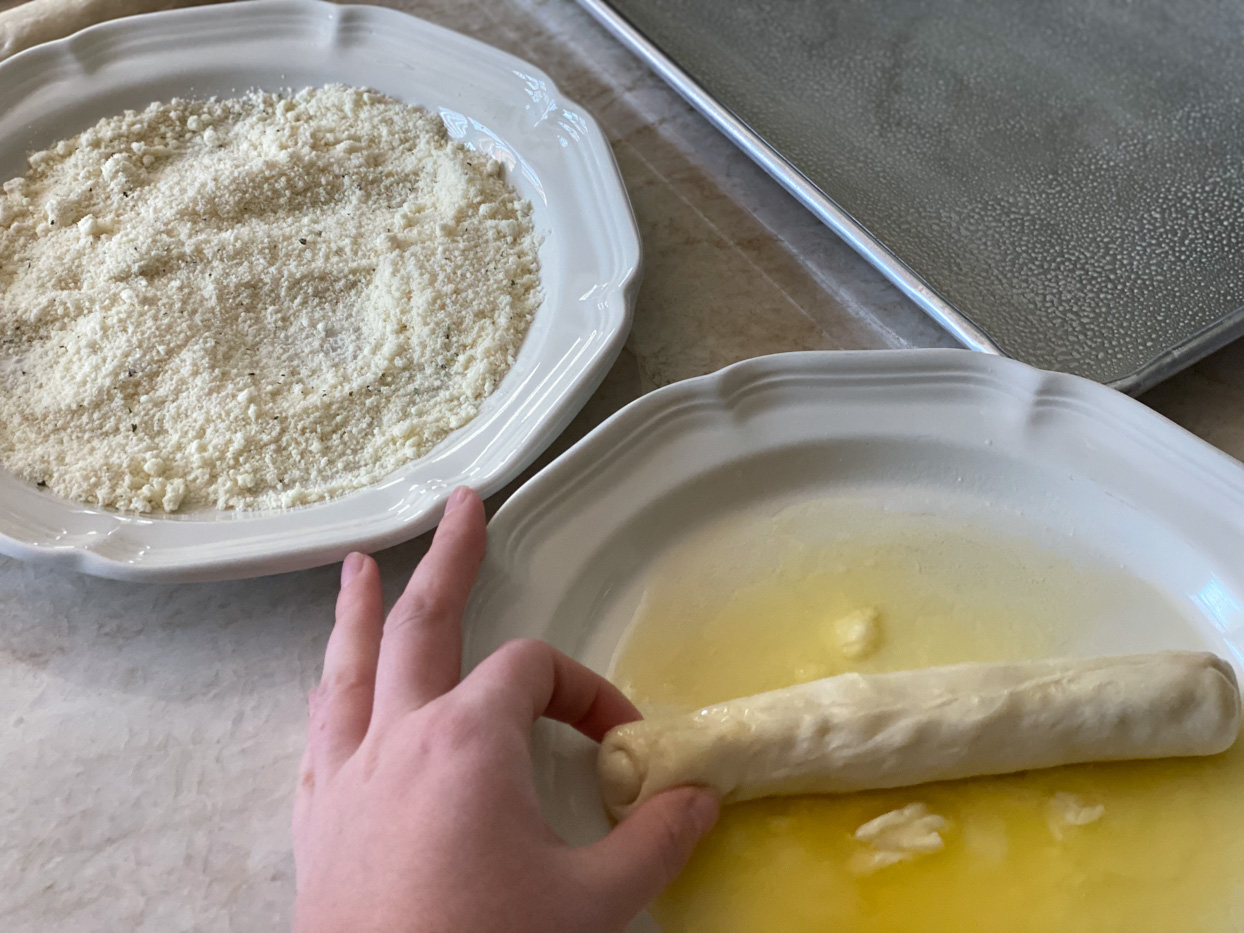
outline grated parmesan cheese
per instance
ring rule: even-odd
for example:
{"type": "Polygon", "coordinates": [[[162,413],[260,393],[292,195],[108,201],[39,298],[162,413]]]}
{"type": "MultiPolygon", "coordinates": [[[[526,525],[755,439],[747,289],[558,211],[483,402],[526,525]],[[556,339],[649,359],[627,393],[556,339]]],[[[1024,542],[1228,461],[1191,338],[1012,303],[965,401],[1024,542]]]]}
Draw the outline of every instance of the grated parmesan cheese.
{"type": "Polygon", "coordinates": [[[26,176],[7,181],[0,196],[0,460],[11,472],[77,501],[131,511],[289,507],[333,497],[377,481],[469,422],[512,365],[539,301],[537,246],[529,206],[504,182],[501,164],[451,141],[437,116],[374,92],[331,85],[286,96],[258,92],[234,100],[172,101],[107,119],[78,136],[31,155],[26,176]]]}

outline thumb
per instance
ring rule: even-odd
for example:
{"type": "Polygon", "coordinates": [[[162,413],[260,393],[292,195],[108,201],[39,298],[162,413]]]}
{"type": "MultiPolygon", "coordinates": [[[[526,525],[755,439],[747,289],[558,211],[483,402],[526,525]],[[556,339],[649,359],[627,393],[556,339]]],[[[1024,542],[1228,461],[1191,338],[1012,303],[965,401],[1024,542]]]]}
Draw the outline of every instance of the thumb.
{"type": "Polygon", "coordinates": [[[711,829],[717,820],[719,807],[715,793],[703,787],[678,787],[654,796],[632,812],[604,839],[582,850],[594,864],[592,876],[602,887],[600,905],[621,928],[637,915],[680,874],[700,839],[711,829]]]}

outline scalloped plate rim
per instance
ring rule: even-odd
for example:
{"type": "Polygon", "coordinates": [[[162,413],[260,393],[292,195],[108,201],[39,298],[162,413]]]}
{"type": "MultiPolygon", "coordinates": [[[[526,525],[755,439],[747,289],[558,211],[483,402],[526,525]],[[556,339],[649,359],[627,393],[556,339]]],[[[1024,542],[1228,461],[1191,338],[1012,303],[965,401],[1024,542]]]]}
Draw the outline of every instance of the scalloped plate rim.
{"type": "MultiPolygon", "coordinates": [[[[714,372],[670,384],[639,398],[611,416],[516,491],[494,515],[489,525],[490,547],[512,556],[521,545],[525,526],[539,519],[538,511],[565,496],[579,477],[590,477],[592,468],[628,446],[627,442],[649,430],[653,423],[698,409],[718,414],[734,411],[742,397],[776,381],[808,377],[840,387],[860,388],[898,378],[945,384],[954,377],[968,376],[982,393],[1007,396],[1034,411],[1047,407],[1068,407],[1110,429],[1126,431],[1136,438],[1148,432],[1164,433],[1180,442],[1176,446],[1159,448],[1162,455],[1216,483],[1220,493],[1233,495],[1244,510],[1244,464],[1134,399],[1083,377],[1039,370],[1021,362],[964,349],[930,349],[862,351],[792,351],[743,360],[714,372]],[[1108,417],[1108,408],[1134,412],[1137,420],[1130,424],[1108,417]],[[804,367],[826,363],[827,369],[810,371],[804,367]]],[[[1244,511],[1236,529],[1244,536],[1244,511]]]]}

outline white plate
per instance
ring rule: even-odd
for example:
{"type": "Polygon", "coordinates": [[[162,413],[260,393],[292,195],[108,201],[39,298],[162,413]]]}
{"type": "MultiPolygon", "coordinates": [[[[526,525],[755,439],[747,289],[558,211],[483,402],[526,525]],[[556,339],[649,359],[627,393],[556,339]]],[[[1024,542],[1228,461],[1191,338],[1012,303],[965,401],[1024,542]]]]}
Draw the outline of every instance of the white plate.
{"type": "MultiPolygon", "coordinates": [[[[779,510],[792,500],[841,497],[995,527],[1051,547],[1115,562],[1161,590],[1198,634],[1200,645],[1188,645],[1188,627],[1173,629],[1167,615],[1148,628],[1126,619],[1078,636],[1068,652],[1102,654],[1204,646],[1240,665],[1244,647],[1244,467],[1132,399],[1084,379],[1040,372],[1022,364],[956,349],[857,353],[795,353],[759,358],[659,390],[627,406],[526,484],[496,514],[489,528],[489,553],[468,610],[465,665],[468,669],[507,638],[541,637],[596,669],[605,672],[631,613],[644,572],[687,535],[745,510],[779,510]]],[[[594,746],[564,726],[541,723],[533,750],[546,813],[557,830],[575,843],[596,839],[607,830],[593,772],[594,746]]]]}
{"type": "Polygon", "coordinates": [[[69,503],[0,471],[0,553],[123,579],[177,581],[229,578],[280,572],[336,561],[353,549],[374,550],[406,540],[435,526],[451,488],[466,483],[487,495],[511,481],[564,428],[607,373],[629,330],[640,265],[640,245],[633,215],[610,148],[592,117],[564,99],[547,75],[509,54],[394,10],[303,0],[252,0],[138,16],[102,24],[0,62],[0,181],[23,173],[25,153],[81,131],[103,117],[175,96],[202,97],[338,83],[367,86],[440,113],[453,136],[506,162],[509,180],[533,203],[536,229],[546,237],[540,251],[545,298],[514,366],[477,417],[427,454],[378,484],[339,499],[284,512],[222,513],[134,517],[69,503]]]}

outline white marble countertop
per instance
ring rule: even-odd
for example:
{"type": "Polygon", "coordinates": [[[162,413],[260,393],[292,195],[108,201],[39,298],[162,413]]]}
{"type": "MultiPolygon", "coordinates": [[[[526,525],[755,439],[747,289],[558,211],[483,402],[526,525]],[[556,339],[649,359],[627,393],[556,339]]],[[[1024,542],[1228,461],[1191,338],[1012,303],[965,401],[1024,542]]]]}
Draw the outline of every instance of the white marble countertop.
{"type": "MultiPolygon", "coordinates": [[[[302,746],[306,692],[314,685],[333,614],[336,567],[258,580],[182,586],[137,586],[53,572],[0,558],[0,873],[0,931],[273,930],[286,927],[293,880],[288,834],[290,796],[302,746]]],[[[630,342],[602,387],[542,463],[628,401],[660,385],[710,371],[745,357],[783,350],[947,346],[954,342],[601,30],[572,0],[405,0],[391,4],[499,46],[536,63],[597,116],[614,144],[644,237],[646,272],[630,342]]],[[[1148,394],[1143,400],[1236,457],[1244,455],[1244,343],[1226,349],[1148,394]]],[[[419,540],[378,555],[391,599],[427,543],[419,540]]]]}

